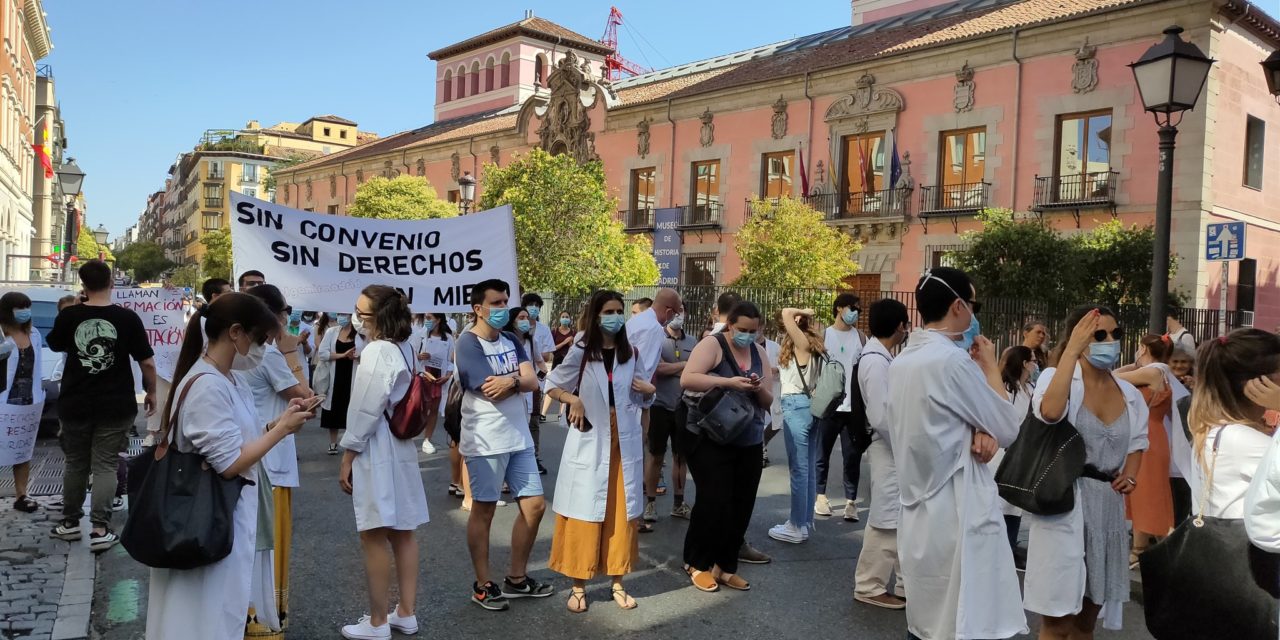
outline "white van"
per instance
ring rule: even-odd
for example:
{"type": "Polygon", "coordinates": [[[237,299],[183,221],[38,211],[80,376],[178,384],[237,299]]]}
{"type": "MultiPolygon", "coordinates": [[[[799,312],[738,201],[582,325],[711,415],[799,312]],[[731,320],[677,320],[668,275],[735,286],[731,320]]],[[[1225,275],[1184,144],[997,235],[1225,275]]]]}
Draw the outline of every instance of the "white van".
{"type": "Polygon", "coordinates": [[[32,302],[32,327],[39,331],[43,340],[41,379],[46,394],[42,420],[41,436],[48,431],[56,432],[57,408],[64,358],[62,354],[52,352],[47,345],[47,338],[52,329],[57,313],[57,304],[60,299],[73,293],[72,289],[61,283],[26,283],[0,282],[0,295],[12,291],[18,291],[28,296],[32,302]]]}

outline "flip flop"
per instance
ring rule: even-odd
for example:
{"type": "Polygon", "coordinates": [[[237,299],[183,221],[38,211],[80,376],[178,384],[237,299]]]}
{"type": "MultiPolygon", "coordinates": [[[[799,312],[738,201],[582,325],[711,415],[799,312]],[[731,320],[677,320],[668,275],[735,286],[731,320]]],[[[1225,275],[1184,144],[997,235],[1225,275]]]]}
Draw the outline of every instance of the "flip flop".
{"type": "Polygon", "coordinates": [[[626,610],[632,610],[638,607],[638,604],[634,598],[629,595],[625,589],[619,586],[612,587],[612,597],[621,609],[626,610]]]}
{"type": "Polygon", "coordinates": [[[574,613],[585,613],[589,608],[589,604],[586,598],[585,589],[571,588],[571,593],[566,605],[569,610],[574,613]],[[582,608],[575,608],[574,604],[575,600],[582,608]]]}

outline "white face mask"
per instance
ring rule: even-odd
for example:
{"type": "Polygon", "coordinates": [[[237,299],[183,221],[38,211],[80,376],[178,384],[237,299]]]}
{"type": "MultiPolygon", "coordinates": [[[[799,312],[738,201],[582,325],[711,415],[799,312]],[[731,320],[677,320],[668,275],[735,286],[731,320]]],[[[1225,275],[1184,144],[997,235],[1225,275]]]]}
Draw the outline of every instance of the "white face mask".
{"type": "Polygon", "coordinates": [[[231,365],[231,370],[244,371],[252,370],[256,368],[262,363],[265,352],[265,344],[259,344],[255,342],[251,342],[247,353],[243,354],[236,352],[231,365]]]}
{"type": "Polygon", "coordinates": [[[353,313],[350,319],[351,325],[360,335],[366,335],[367,328],[361,315],[353,313]]]}

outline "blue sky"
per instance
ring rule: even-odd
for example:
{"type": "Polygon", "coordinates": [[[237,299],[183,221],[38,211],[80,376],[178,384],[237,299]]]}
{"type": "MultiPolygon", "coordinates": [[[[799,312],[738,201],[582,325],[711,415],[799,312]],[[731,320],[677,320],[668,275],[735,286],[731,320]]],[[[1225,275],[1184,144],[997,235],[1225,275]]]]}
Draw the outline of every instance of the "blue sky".
{"type": "MultiPolygon", "coordinates": [[[[123,0],[44,0],[55,49],[43,62],[51,64],[68,131],[69,153],[86,173],[85,191],[90,225],[106,224],[114,236],[135,222],[148,194],[162,188],[166,170],[179,152],[191,149],[206,128],[239,128],[252,118],[268,126],[282,120],[299,121],[316,114],[332,113],[357,121],[362,129],[385,135],[431,122],[434,99],[434,63],[425,56],[429,51],[520,19],[525,9],[593,38],[601,37],[611,3],[607,0],[444,2],[437,0],[256,0],[123,0]]],[[[645,66],[659,68],[820,31],[849,23],[848,0],[673,2],[669,0],[615,0],[627,23],[618,31],[621,54],[645,66]]],[[[1280,0],[1263,0],[1261,5],[1276,16],[1280,0]]]]}

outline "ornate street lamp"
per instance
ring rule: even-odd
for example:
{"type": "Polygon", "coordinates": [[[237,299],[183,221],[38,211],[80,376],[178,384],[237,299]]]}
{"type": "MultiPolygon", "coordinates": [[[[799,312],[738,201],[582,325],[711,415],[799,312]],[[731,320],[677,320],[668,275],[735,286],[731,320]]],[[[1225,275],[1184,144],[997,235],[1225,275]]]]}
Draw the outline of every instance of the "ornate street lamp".
{"type": "Polygon", "coordinates": [[[464,173],[458,180],[458,183],[463,214],[467,214],[474,201],[475,189],[476,182],[469,171],[464,173]]]}
{"type": "Polygon", "coordinates": [[[1267,85],[1270,93],[1274,96],[1280,97],[1280,49],[1272,52],[1267,59],[1260,63],[1264,69],[1267,85]]]}
{"type": "Polygon", "coordinates": [[[74,158],[68,157],[66,162],[62,164],[57,172],[60,187],[66,201],[65,246],[63,265],[63,282],[69,282],[72,258],[76,256],[78,251],[77,244],[79,231],[78,226],[78,218],[75,207],[75,203],[81,191],[85,175],[75,162],[74,158]]]}
{"type": "Polygon", "coordinates": [[[1182,27],[1175,25],[1164,29],[1165,39],[1147,50],[1139,60],[1129,65],[1133,72],[1145,110],[1152,113],[1159,128],[1159,170],[1157,190],[1155,240],[1153,255],[1149,329],[1151,333],[1162,334],[1166,331],[1165,317],[1167,308],[1173,178],[1173,160],[1177,128],[1185,111],[1193,109],[1205,84],[1213,59],[1209,58],[1195,45],[1181,38],[1182,27]]]}
{"type": "Polygon", "coordinates": [[[109,237],[109,230],[102,224],[100,224],[93,232],[94,240],[100,245],[105,245],[109,237]]]}

